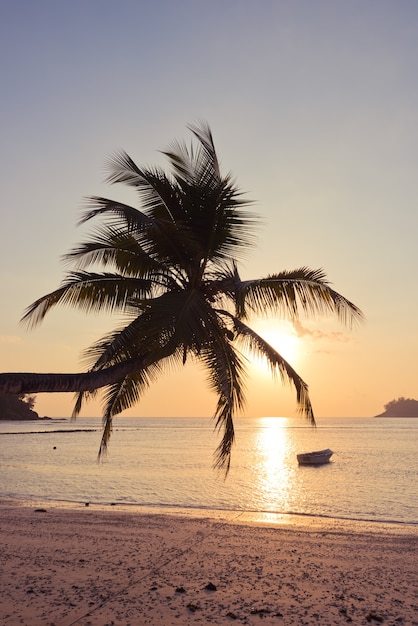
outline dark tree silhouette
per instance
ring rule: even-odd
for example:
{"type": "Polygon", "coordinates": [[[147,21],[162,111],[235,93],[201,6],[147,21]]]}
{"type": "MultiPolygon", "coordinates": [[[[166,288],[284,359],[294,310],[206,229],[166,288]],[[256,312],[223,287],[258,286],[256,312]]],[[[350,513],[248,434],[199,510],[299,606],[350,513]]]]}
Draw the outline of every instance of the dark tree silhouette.
{"type": "Polygon", "coordinates": [[[35,400],[35,396],[28,396],[21,394],[16,396],[10,395],[0,396],[0,420],[27,420],[36,419],[40,416],[34,411],[35,400]]]}
{"type": "Polygon", "coordinates": [[[189,359],[200,360],[206,371],[209,385],[218,397],[214,420],[223,434],[214,464],[228,472],[234,435],[233,416],[244,406],[245,352],[255,353],[266,359],[273,373],[295,386],[299,410],[314,424],[314,416],[306,384],[289,363],[248,325],[251,314],[268,314],[296,319],[300,312],[313,316],[332,312],[346,325],[362,319],[362,313],[355,305],[331,288],[323,271],[304,267],[243,281],[238,272],[238,260],[254,242],[254,230],[257,220],[230,175],[221,173],[211,131],[207,125],[189,126],[195,141],[189,146],[177,142],[165,152],[171,167],[169,174],[158,167],[139,168],[124,151],[111,160],[108,182],[128,184],[137,191],[141,204],[139,209],[102,197],[92,197],[81,222],[99,222],[91,238],[65,256],[73,267],[59,288],[35,301],[26,311],[23,320],[32,326],[37,325],[54,306],[61,305],[79,308],[87,313],[105,310],[125,315],[125,322],[88,348],[85,355],[90,371],[78,374],[0,374],[0,392],[23,393],[75,391],[79,393],[73,415],[79,414],[83,402],[104,386],[104,427],[100,453],[106,449],[112,428],[112,417],[137,402],[149,386],[164,369],[184,364],[189,359]]]}

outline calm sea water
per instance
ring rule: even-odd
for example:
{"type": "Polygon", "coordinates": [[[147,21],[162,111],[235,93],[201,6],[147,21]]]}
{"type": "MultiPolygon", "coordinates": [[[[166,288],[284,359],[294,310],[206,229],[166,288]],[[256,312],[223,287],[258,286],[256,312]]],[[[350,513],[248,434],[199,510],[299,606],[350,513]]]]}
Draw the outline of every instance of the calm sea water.
{"type": "Polygon", "coordinates": [[[227,479],[212,469],[213,453],[220,440],[208,418],[116,418],[108,456],[104,462],[96,463],[101,434],[101,420],[81,418],[75,422],[60,420],[36,422],[0,422],[0,497],[26,500],[170,507],[190,510],[259,512],[315,516],[341,519],[395,522],[401,524],[418,524],[418,419],[320,419],[317,429],[313,429],[297,418],[241,418],[236,420],[236,443],[233,450],[232,467],[227,479]],[[298,467],[296,453],[328,447],[334,450],[332,463],[319,467],[298,467]]]}

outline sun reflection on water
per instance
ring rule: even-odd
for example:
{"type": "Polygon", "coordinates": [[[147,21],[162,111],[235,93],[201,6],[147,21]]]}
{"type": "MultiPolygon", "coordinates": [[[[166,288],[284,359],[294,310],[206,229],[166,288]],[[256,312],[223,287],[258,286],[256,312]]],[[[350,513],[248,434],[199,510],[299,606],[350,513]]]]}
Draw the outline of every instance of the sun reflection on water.
{"type": "Polygon", "coordinates": [[[267,510],[282,512],[289,510],[291,492],[295,485],[294,447],[289,435],[288,418],[275,418],[267,417],[262,419],[261,427],[258,431],[254,443],[254,456],[256,460],[254,476],[254,490],[258,492],[260,498],[266,505],[267,510]]]}

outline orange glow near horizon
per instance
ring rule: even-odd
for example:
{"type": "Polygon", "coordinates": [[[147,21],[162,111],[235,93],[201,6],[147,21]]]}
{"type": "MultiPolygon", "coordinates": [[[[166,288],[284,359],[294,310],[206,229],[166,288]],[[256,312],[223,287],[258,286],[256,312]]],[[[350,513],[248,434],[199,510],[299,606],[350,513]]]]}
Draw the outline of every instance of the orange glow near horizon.
{"type": "MultiPolygon", "coordinates": [[[[300,361],[301,355],[302,341],[299,337],[295,329],[291,323],[286,321],[264,320],[257,320],[252,326],[260,336],[261,336],[287,361],[295,368],[300,361]]],[[[267,371],[269,370],[266,360],[258,357],[251,357],[251,361],[258,367],[267,371]]]]}

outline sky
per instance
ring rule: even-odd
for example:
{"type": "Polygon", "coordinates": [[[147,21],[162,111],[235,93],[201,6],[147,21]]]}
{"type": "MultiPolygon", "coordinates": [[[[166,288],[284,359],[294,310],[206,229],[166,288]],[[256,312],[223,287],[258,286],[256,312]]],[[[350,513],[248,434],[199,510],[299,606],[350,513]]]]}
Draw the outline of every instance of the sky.
{"type": "MultiPolygon", "coordinates": [[[[175,139],[189,139],[188,124],[204,119],[210,124],[224,173],[231,172],[261,218],[256,245],[239,267],[243,279],[305,266],[323,268],[334,288],[362,309],[367,322],[350,330],[332,318],[301,319],[297,326],[276,318],[253,320],[254,327],[284,355],[308,384],[316,416],[373,416],[389,401],[400,396],[418,398],[416,355],[418,351],[417,233],[418,167],[418,4],[413,0],[210,0],[106,1],[5,0],[0,4],[1,136],[0,148],[1,214],[0,278],[2,297],[0,312],[0,371],[81,372],[83,349],[120,323],[110,315],[86,316],[72,309],[57,308],[33,331],[18,323],[26,307],[39,297],[58,287],[66,271],[60,257],[86,237],[88,229],[77,226],[86,195],[102,195],[124,201],[137,202],[123,187],[104,184],[106,159],[117,150],[126,150],[139,165],[165,164],[161,151],[175,139]]],[[[217,399],[209,392],[204,372],[195,364],[178,371],[166,372],[141,401],[124,415],[145,416],[212,416],[217,399]]],[[[247,387],[246,416],[297,416],[294,390],[271,380],[262,364],[252,362],[247,387]]],[[[73,409],[73,394],[38,394],[35,407],[41,416],[68,417],[73,409]]],[[[85,406],[82,416],[100,416],[100,401],[85,406]]]]}

